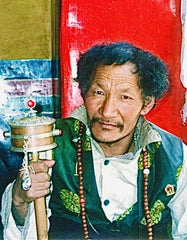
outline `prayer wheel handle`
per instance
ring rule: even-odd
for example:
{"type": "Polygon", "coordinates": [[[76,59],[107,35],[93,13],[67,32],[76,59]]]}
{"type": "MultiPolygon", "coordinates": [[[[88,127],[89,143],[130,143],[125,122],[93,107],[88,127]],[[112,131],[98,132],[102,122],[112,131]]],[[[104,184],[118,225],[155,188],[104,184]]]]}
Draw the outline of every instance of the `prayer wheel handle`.
{"type": "MultiPolygon", "coordinates": [[[[35,216],[36,221],[37,237],[38,240],[48,240],[48,224],[47,220],[46,205],[45,197],[39,197],[41,198],[37,198],[34,202],[35,216]]],[[[38,152],[36,152],[31,154],[31,160],[32,162],[36,162],[39,161],[39,156],[38,152]]]]}

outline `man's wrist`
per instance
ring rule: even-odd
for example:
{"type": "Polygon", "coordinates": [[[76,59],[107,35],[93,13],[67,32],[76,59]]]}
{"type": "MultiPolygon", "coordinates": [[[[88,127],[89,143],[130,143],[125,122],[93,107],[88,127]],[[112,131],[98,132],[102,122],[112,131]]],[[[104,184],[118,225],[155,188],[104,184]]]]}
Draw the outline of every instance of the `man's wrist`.
{"type": "Polygon", "coordinates": [[[21,226],[23,226],[25,222],[25,218],[27,214],[28,210],[28,206],[29,204],[25,202],[23,203],[19,203],[15,201],[13,203],[12,201],[12,206],[11,211],[12,209],[12,214],[14,218],[16,225],[21,226]]]}

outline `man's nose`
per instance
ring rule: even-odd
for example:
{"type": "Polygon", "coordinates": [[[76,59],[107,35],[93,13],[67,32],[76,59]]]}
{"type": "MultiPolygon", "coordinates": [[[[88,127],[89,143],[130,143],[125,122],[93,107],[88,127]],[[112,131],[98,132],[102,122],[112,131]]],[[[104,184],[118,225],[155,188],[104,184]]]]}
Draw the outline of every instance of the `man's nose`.
{"type": "Polygon", "coordinates": [[[109,96],[107,97],[106,97],[102,103],[102,104],[100,108],[100,113],[103,117],[108,118],[115,117],[117,114],[117,109],[116,100],[114,96],[109,96]]]}

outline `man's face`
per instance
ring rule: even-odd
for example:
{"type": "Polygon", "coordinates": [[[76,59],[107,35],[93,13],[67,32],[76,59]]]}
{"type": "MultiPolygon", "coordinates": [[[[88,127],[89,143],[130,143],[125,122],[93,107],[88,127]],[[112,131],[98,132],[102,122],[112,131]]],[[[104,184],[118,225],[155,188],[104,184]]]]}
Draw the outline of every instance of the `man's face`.
{"type": "Polygon", "coordinates": [[[140,114],[145,114],[144,108],[144,104],[141,90],[139,84],[139,80],[138,75],[133,73],[136,69],[132,63],[127,63],[122,65],[102,65],[97,67],[92,83],[85,97],[85,104],[87,111],[88,115],[88,119],[91,131],[94,137],[98,142],[105,143],[112,143],[117,142],[133,134],[136,124],[140,114]]]}

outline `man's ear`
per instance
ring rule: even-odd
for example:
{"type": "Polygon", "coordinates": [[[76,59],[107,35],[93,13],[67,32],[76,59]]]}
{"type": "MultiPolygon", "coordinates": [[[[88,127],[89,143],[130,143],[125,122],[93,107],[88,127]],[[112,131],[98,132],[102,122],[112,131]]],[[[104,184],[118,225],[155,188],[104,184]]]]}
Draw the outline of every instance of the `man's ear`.
{"type": "Polygon", "coordinates": [[[141,115],[145,115],[152,109],[155,104],[155,97],[151,96],[149,96],[145,98],[144,103],[144,104],[141,111],[141,115]]]}

